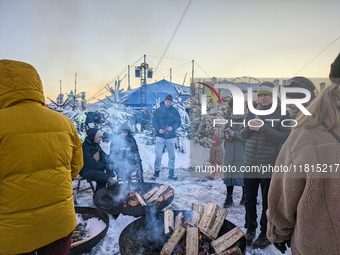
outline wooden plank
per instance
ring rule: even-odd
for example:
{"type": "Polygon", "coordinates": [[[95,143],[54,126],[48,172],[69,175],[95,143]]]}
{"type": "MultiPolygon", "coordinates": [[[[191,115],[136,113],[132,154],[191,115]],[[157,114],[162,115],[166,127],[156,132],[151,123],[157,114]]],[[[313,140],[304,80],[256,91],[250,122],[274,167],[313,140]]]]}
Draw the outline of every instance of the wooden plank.
{"type": "Polygon", "coordinates": [[[170,235],[171,231],[170,228],[171,226],[172,230],[175,230],[174,223],[174,212],[172,210],[168,210],[164,212],[164,227],[165,235],[170,235]]]}
{"type": "Polygon", "coordinates": [[[223,208],[219,213],[216,218],[210,231],[209,235],[214,238],[216,239],[221,228],[224,223],[224,221],[228,213],[228,211],[227,210],[223,208]]]}
{"type": "Polygon", "coordinates": [[[135,192],[135,194],[139,202],[142,206],[146,206],[146,204],[141,196],[138,192],[135,192]]]}
{"type": "Polygon", "coordinates": [[[203,205],[199,205],[194,203],[192,205],[191,218],[190,222],[195,225],[198,226],[202,217],[204,213],[204,207],[203,205]]]}
{"type": "Polygon", "coordinates": [[[175,231],[171,236],[170,238],[163,247],[162,251],[159,253],[162,255],[171,255],[174,248],[182,238],[184,235],[186,231],[186,228],[182,227],[184,226],[179,225],[175,230],[175,231]]]}
{"type": "Polygon", "coordinates": [[[235,228],[231,230],[219,238],[211,242],[211,244],[213,247],[216,253],[221,253],[229,248],[239,240],[244,234],[242,230],[238,227],[235,227],[235,228]]]}
{"type": "Polygon", "coordinates": [[[186,255],[197,255],[199,251],[199,247],[198,246],[199,242],[199,238],[198,227],[189,227],[188,229],[187,227],[186,242],[186,255]]]}
{"type": "Polygon", "coordinates": [[[158,187],[154,187],[154,188],[145,194],[143,196],[144,199],[146,200],[150,198],[155,192],[156,194],[156,192],[158,189],[158,187]]]}
{"type": "Polygon", "coordinates": [[[208,234],[209,234],[215,220],[217,212],[218,212],[219,208],[218,204],[208,203],[201,220],[198,226],[200,229],[208,234]]]}
{"type": "Polygon", "coordinates": [[[175,219],[175,227],[176,229],[178,225],[182,225],[182,221],[183,217],[184,217],[182,212],[178,213],[178,214],[175,219]]]}

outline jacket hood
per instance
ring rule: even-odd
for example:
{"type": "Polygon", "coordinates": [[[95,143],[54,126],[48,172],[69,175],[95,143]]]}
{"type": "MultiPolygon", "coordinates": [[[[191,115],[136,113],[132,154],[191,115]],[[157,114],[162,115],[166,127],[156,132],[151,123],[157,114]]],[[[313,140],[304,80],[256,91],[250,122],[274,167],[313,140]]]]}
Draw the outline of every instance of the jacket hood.
{"type": "Polygon", "coordinates": [[[9,60],[0,60],[0,110],[11,106],[25,100],[31,101],[35,101],[45,106],[45,100],[43,92],[43,88],[41,80],[38,73],[34,67],[26,63],[17,61],[9,60]]]}

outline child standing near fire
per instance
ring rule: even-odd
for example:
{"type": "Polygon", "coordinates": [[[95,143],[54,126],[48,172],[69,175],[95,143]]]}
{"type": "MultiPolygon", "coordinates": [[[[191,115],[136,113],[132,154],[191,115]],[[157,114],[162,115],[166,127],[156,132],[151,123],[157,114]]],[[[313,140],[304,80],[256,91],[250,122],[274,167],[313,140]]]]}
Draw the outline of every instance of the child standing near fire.
{"type": "Polygon", "coordinates": [[[209,161],[212,167],[213,165],[214,169],[210,171],[210,173],[206,178],[213,180],[217,169],[222,169],[223,159],[223,150],[222,145],[223,139],[220,138],[218,134],[218,136],[214,135],[212,139],[213,140],[213,144],[210,150],[210,156],[209,161]]]}

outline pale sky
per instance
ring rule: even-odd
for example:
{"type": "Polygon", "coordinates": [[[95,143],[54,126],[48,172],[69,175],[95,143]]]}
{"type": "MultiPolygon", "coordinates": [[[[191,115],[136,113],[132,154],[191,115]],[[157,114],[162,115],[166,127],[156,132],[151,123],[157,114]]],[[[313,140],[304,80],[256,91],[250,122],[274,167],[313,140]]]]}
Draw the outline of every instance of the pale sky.
{"type": "MultiPolygon", "coordinates": [[[[85,90],[88,99],[96,93],[105,91],[104,86],[109,83],[131,64],[131,88],[140,86],[140,80],[134,77],[134,66],[141,65],[145,53],[149,65],[155,69],[175,30],[190,0],[59,0],[0,0],[0,59],[11,59],[26,62],[34,66],[42,78],[45,96],[55,99],[59,93],[60,79],[62,83],[62,93],[68,93],[74,89],[75,73],[77,73],[77,93],[85,90]]],[[[185,85],[189,85],[192,74],[192,59],[196,62],[194,73],[194,78],[229,77],[251,76],[256,77],[292,77],[296,75],[308,77],[328,77],[330,65],[340,51],[340,38],[330,46],[340,35],[340,0],[308,0],[304,1],[236,0],[193,0],[188,11],[153,78],[149,83],[165,78],[169,80],[169,72],[172,67],[172,82],[183,84],[186,73],[185,85]],[[302,68],[325,49],[325,51],[299,73],[302,68]]],[[[122,81],[123,88],[127,89],[127,76],[122,81]]],[[[123,72],[121,78],[128,72],[123,72]]],[[[89,102],[96,102],[97,98],[89,102]]]]}

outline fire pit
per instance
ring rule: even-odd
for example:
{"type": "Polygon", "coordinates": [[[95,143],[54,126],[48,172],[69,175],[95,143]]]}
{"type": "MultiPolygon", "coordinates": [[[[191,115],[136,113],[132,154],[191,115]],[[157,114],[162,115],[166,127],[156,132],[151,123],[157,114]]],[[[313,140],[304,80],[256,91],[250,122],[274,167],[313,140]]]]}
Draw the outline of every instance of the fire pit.
{"type": "MultiPolygon", "coordinates": [[[[109,218],[107,214],[103,211],[96,208],[86,207],[80,207],[76,206],[75,209],[76,214],[80,214],[85,221],[86,221],[92,218],[96,218],[104,222],[106,226],[104,228],[101,232],[97,234],[78,241],[71,244],[71,255],[83,254],[86,252],[90,251],[93,247],[99,243],[106,234],[109,226],[109,218]]],[[[79,227],[78,224],[76,230],[79,227]]]]}
{"type": "MultiPolygon", "coordinates": [[[[165,236],[164,229],[164,212],[158,212],[155,214],[148,214],[136,220],[128,225],[122,232],[119,239],[119,243],[120,253],[123,255],[128,255],[132,254],[139,255],[149,255],[160,254],[164,245],[170,237],[165,236]]],[[[229,231],[235,228],[236,226],[228,220],[224,220],[224,222],[218,234],[218,238],[222,236],[229,231]]],[[[238,246],[241,250],[243,254],[245,254],[246,248],[246,240],[244,236],[236,242],[232,247],[238,246]]],[[[181,211],[186,219],[190,218],[191,211],[184,211],[176,210],[174,215],[178,215],[181,211]]],[[[210,254],[214,253],[212,247],[207,247],[210,254]]]]}
{"type": "Polygon", "coordinates": [[[117,185],[113,188],[103,188],[94,193],[93,199],[95,206],[114,216],[118,216],[120,213],[137,217],[144,215],[149,212],[161,210],[167,206],[173,201],[174,195],[174,190],[168,185],[163,185],[155,183],[132,183],[128,184],[126,183],[117,185]]]}

